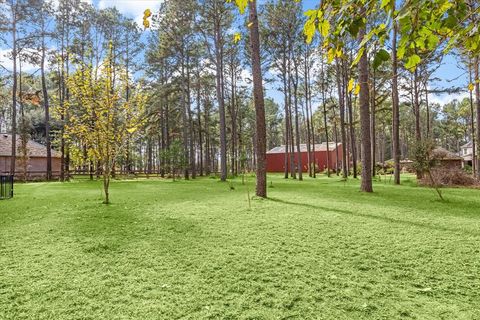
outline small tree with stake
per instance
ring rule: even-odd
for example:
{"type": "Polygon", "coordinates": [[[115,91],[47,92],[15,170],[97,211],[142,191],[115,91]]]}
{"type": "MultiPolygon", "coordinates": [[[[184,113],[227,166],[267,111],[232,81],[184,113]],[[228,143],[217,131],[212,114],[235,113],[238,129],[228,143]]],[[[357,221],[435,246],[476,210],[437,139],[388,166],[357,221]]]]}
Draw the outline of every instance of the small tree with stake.
{"type": "Polygon", "coordinates": [[[143,110],[146,102],[146,95],[138,91],[127,101],[124,99],[125,91],[128,86],[128,79],[124,70],[115,67],[112,62],[112,51],[110,47],[109,55],[99,68],[100,71],[98,77],[94,76],[96,72],[91,66],[83,65],[78,66],[77,71],[69,77],[67,85],[73,99],[65,106],[69,109],[71,115],[68,123],[65,124],[65,134],[67,139],[74,138],[82,142],[82,145],[87,146],[87,156],[94,163],[98,163],[102,171],[104,195],[104,204],[110,203],[109,194],[110,181],[117,157],[121,154],[124,149],[128,137],[136,132],[142,121],[143,110]],[[115,75],[120,75],[120,81],[114,83],[115,75]]]}
{"type": "Polygon", "coordinates": [[[436,160],[433,153],[435,146],[433,142],[429,140],[425,140],[418,143],[415,148],[415,156],[413,164],[413,168],[418,172],[422,174],[426,174],[430,180],[432,186],[435,190],[442,201],[444,200],[442,194],[438,185],[434,179],[431,170],[436,164],[436,160]]]}

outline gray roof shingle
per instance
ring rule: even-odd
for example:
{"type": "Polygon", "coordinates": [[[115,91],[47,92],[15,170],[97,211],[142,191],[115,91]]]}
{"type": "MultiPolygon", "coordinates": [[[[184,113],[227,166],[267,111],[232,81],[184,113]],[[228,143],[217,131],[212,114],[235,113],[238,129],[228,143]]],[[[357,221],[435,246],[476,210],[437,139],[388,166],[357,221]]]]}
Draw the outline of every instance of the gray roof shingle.
{"type": "MultiPolygon", "coordinates": [[[[29,140],[27,144],[28,153],[29,157],[47,157],[47,148],[43,145],[32,140],[29,140]]],[[[12,140],[12,135],[10,134],[0,133],[0,156],[4,156],[9,157],[11,156],[12,140]]],[[[51,153],[53,158],[61,158],[61,153],[52,149],[51,153]]],[[[17,135],[16,140],[17,150],[21,143],[21,139],[19,135],[17,135]]]]}

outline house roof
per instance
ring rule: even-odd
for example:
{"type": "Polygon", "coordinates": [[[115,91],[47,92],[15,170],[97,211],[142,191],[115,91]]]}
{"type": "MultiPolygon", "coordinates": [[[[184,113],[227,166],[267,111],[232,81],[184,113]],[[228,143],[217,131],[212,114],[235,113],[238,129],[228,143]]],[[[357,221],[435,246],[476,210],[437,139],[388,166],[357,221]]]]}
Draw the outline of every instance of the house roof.
{"type": "Polygon", "coordinates": [[[441,147],[436,147],[432,152],[433,158],[437,160],[463,160],[463,158],[454,153],[447,150],[441,147]]]}
{"type": "MultiPolygon", "coordinates": [[[[281,145],[273,148],[266,153],[269,154],[285,153],[285,145],[281,145]]],[[[327,151],[327,144],[328,143],[324,142],[320,144],[315,144],[315,151],[327,151]]],[[[337,147],[341,147],[341,143],[336,144],[331,142],[328,145],[328,150],[331,151],[335,151],[337,147]]],[[[307,152],[307,145],[305,144],[300,144],[300,151],[303,152],[307,152]]],[[[294,148],[294,152],[297,152],[297,149],[295,145],[294,148]]],[[[313,151],[313,145],[310,150],[313,151]]]]}
{"type": "Polygon", "coordinates": [[[470,141],[465,144],[460,147],[462,148],[472,148],[473,146],[473,145],[472,141],[470,141]]]}
{"type": "MultiPolygon", "coordinates": [[[[47,148],[43,145],[32,140],[29,140],[27,144],[28,154],[29,157],[47,157],[47,148]]],[[[12,153],[11,151],[12,145],[12,135],[10,134],[0,133],[0,156],[10,157],[12,153]]],[[[52,157],[57,158],[61,157],[61,153],[56,151],[52,149],[51,153],[52,157]]],[[[17,150],[21,143],[21,139],[19,135],[17,135],[16,140],[17,150]]]]}

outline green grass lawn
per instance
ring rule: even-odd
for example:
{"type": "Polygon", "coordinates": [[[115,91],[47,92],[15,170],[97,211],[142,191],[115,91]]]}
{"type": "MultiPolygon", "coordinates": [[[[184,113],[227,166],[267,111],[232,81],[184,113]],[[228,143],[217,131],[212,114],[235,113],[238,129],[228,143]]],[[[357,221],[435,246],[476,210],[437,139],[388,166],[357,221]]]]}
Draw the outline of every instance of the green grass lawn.
{"type": "MultiPolygon", "coordinates": [[[[113,182],[110,206],[102,205],[101,183],[85,181],[66,183],[35,183],[16,186],[14,199],[0,202],[0,319],[480,319],[480,190],[444,189],[445,202],[439,202],[433,190],[418,187],[410,180],[400,187],[376,181],[374,194],[360,194],[358,181],[341,182],[337,177],[286,181],[279,176],[272,176],[268,200],[253,199],[249,210],[245,187],[240,178],[227,183],[207,178],[192,181],[146,180],[113,182]]],[[[249,177],[250,192],[253,193],[253,178],[249,177]]]]}

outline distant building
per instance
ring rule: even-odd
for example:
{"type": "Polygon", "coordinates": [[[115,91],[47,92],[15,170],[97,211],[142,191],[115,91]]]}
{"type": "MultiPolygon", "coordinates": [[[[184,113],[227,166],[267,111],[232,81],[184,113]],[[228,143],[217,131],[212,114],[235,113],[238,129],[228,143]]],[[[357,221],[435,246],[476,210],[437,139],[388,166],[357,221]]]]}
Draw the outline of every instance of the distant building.
{"type": "MultiPolygon", "coordinates": [[[[285,172],[285,144],[272,149],[267,152],[267,172],[285,172]]],[[[341,162],[343,154],[341,144],[329,143],[328,147],[329,159],[329,163],[328,167],[331,169],[339,168],[343,167],[341,162]],[[338,160],[337,157],[337,147],[338,149],[338,160]]],[[[327,167],[327,144],[325,143],[315,145],[315,164],[317,169],[321,171],[325,170],[327,167]]],[[[302,166],[303,172],[308,172],[308,153],[306,144],[300,144],[302,166]]],[[[294,153],[294,162],[295,168],[297,168],[298,158],[297,149],[294,145],[293,155],[294,153]]],[[[288,156],[288,166],[290,166],[290,156],[288,156]]],[[[313,145],[312,147],[312,156],[313,154],[313,145]]],[[[313,164],[313,155],[311,161],[313,164]]]]}
{"type": "Polygon", "coordinates": [[[463,158],[454,153],[447,150],[441,147],[438,147],[433,150],[432,154],[433,158],[437,163],[437,167],[448,168],[446,169],[462,168],[463,158]]]}
{"type": "Polygon", "coordinates": [[[472,166],[473,164],[473,144],[471,141],[461,146],[460,151],[460,155],[463,159],[463,165],[466,166],[464,165],[472,166]]]}
{"type": "MultiPolygon", "coordinates": [[[[47,166],[47,147],[32,140],[27,141],[28,156],[27,169],[27,176],[30,178],[41,178],[46,176],[47,166]]],[[[12,135],[10,134],[0,133],[0,174],[9,174],[12,154],[12,135]]],[[[61,153],[54,150],[51,151],[52,159],[52,176],[59,176],[61,165],[61,153]]],[[[21,144],[21,140],[19,135],[17,135],[16,142],[17,149],[16,156],[16,171],[15,175],[18,176],[23,174],[18,148],[21,144]]]]}

